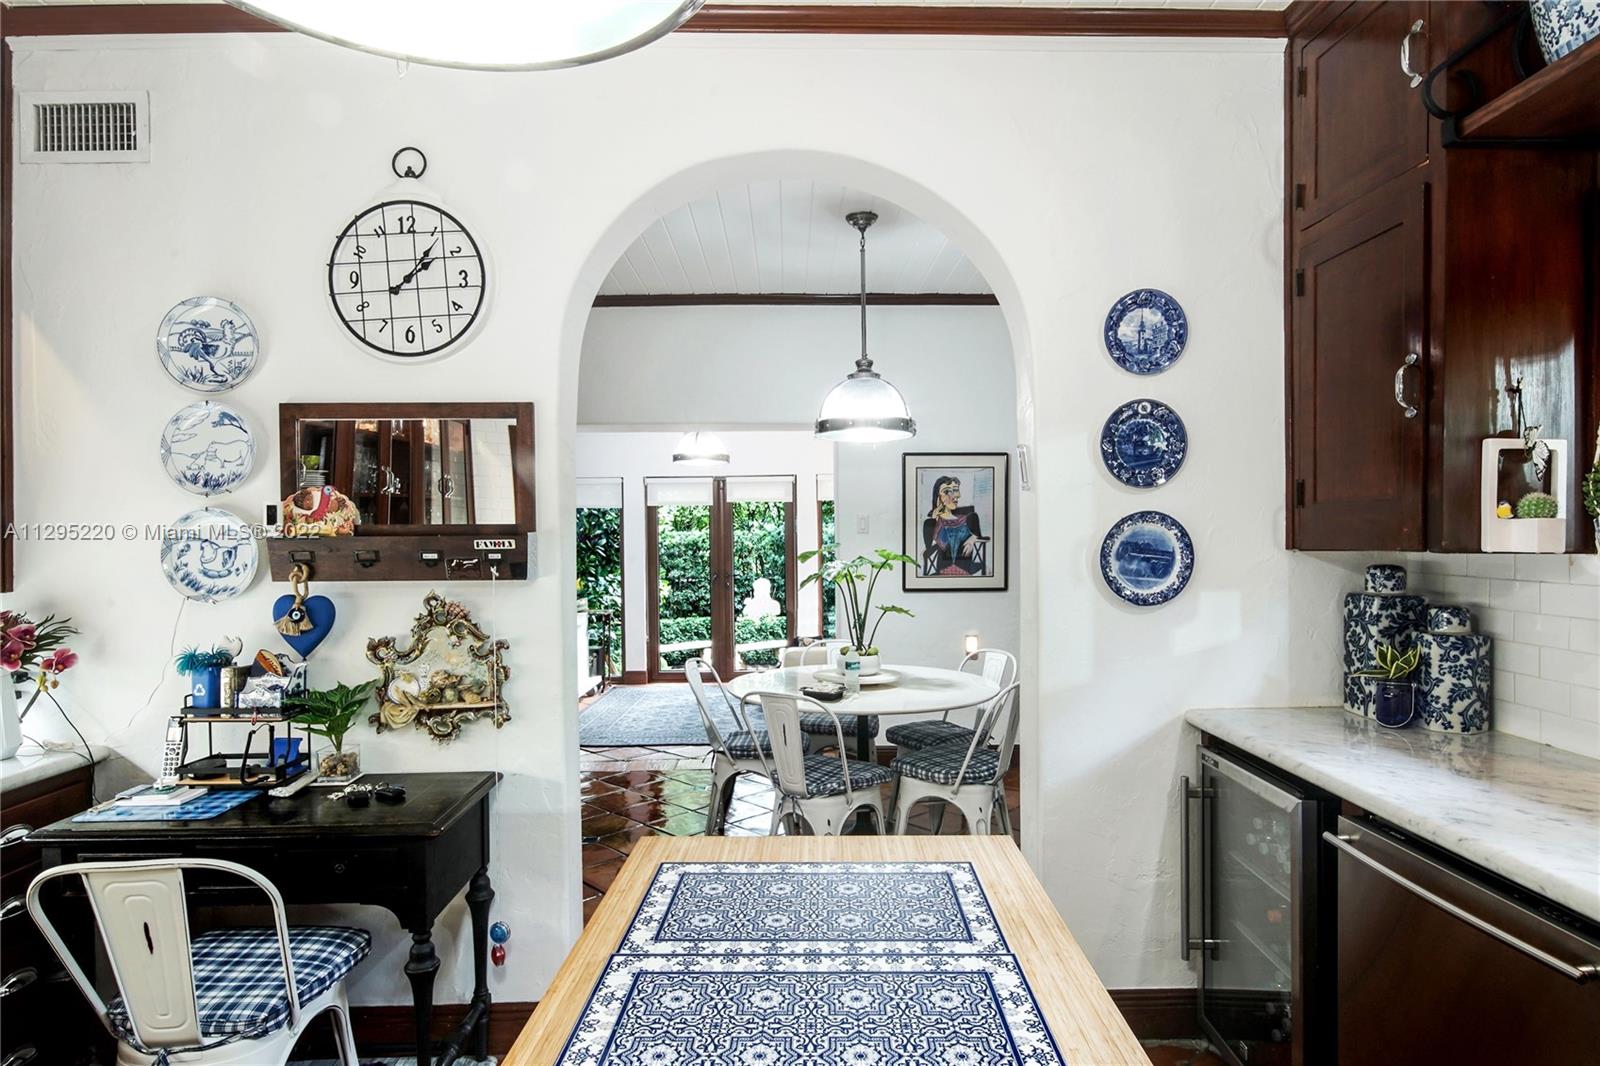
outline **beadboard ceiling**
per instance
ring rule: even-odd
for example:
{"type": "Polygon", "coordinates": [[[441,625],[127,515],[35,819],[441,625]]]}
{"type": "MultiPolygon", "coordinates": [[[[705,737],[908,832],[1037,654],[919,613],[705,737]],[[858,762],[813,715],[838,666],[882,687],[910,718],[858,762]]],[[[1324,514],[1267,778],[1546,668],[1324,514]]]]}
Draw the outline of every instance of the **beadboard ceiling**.
{"type": "Polygon", "coordinates": [[[803,293],[846,294],[859,291],[858,233],[844,220],[848,211],[872,210],[881,217],[868,231],[868,288],[877,293],[989,293],[987,282],[957,246],[938,229],[886,200],[838,185],[786,178],[726,189],[683,206],[652,223],[625,252],[603,282],[601,296],[730,293],[803,293]]]}

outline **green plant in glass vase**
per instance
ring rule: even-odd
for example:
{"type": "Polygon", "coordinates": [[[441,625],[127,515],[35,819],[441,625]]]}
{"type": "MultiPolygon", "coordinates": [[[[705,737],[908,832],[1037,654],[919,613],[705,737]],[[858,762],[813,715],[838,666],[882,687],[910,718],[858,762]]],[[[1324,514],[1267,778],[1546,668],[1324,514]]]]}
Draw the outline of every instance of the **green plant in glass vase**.
{"type": "MultiPolygon", "coordinates": [[[[892,604],[873,604],[876,582],[886,573],[901,565],[916,565],[915,560],[901,553],[879,547],[871,554],[859,555],[852,559],[827,562],[801,582],[800,589],[818,581],[835,587],[837,607],[847,644],[843,654],[861,658],[861,674],[868,675],[877,672],[879,650],[876,644],[876,634],[884,619],[891,614],[914,618],[912,611],[892,604]]],[[[796,560],[803,565],[822,554],[819,549],[799,553],[796,560]]]]}
{"type": "Polygon", "coordinates": [[[379,681],[370,680],[353,686],[340,683],[331,689],[313,690],[286,700],[286,706],[296,709],[291,719],[304,725],[308,733],[325,738],[333,747],[318,754],[318,775],[330,781],[349,781],[360,774],[359,750],[354,747],[346,751],[345,738],[368,702],[379,681]]]}

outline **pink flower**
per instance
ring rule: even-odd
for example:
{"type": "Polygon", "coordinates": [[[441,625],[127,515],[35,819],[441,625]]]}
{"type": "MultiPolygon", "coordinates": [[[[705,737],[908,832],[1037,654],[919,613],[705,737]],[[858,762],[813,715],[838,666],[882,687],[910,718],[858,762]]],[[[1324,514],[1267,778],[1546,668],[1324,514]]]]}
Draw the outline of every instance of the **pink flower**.
{"type": "Polygon", "coordinates": [[[20,670],[22,665],[21,658],[26,650],[20,643],[7,640],[0,647],[0,671],[13,672],[20,670]]]}
{"type": "Polygon", "coordinates": [[[69,648],[61,647],[41,661],[41,668],[45,673],[59,674],[72,667],[78,662],[79,656],[69,648]]]}
{"type": "Polygon", "coordinates": [[[16,644],[24,651],[30,650],[36,645],[36,626],[32,623],[15,625],[4,633],[4,640],[7,645],[16,644]]]}

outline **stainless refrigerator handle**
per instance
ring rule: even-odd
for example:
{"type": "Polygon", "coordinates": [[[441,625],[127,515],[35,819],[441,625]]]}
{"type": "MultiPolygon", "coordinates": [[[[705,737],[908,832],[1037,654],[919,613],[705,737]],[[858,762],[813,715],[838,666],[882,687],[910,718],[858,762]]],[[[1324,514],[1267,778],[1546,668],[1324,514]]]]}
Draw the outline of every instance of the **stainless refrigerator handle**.
{"type": "Polygon", "coordinates": [[[1322,835],[1325,841],[1420,898],[1491,936],[1510,947],[1580,983],[1600,976],[1600,964],[1588,963],[1573,965],[1521,939],[1429,890],[1351,845],[1358,837],[1325,831],[1322,835]]]}
{"type": "Polygon", "coordinates": [[[1204,937],[1204,928],[1199,939],[1190,936],[1191,888],[1190,803],[1196,800],[1203,802],[1207,798],[1207,790],[1203,787],[1192,787],[1188,775],[1180,777],[1181,785],[1181,861],[1182,869],[1180,873],[1180,955],[1183,961],[1189,961],[1191,952],[1196,949],[1209,951],[1221,942],[1204,937]]]}

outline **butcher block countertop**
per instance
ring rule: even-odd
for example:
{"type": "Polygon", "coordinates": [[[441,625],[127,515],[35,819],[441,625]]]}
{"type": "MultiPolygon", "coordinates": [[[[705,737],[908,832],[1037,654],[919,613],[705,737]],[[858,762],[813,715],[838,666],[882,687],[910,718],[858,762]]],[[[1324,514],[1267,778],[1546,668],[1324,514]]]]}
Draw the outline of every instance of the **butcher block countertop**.
{"type": "Polygon", "coordinates": [[[626,932],[660,864],[670,862],[969,862],[975,869],[1007,941],[1020,964],[1064,1060],[1070,1064],[1149,1066],[1150,1061],[1014,843],[1002,836],[892,837],[656,837],[640,840],[507,1057],[502,1066],[544,1066],[557,1061],[601,973],[626,932]]]}

